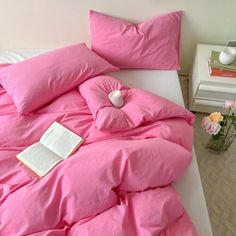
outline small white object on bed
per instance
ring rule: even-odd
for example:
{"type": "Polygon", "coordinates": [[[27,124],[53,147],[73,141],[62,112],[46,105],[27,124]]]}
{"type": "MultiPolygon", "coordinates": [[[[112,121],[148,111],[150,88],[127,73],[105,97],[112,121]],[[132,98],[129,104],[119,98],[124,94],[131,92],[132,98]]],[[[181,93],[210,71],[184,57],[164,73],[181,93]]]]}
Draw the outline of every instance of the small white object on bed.
{"type": "MultiPolygon", "coordinates": [[[[199,236],[213,236],[208,214],[200,177],[196,157],[193,149],[193,159],[191,164],[181,180],[178,181],[174,186],[180,195],[182,202],[198,232],[199,236]]],[[[110,74],[119,79],[123,84],[132,87],[141,88],[164,97],[184,107],[184,103],[177,71],[148,70],[121,70],[110,74]]],[[[0,54],[0,64],[9,63],[15,63],[40,54],[50,50],[16,50],[12,51],[5,51],[0,54]]]]}
{"type": "Polygon", "coordinates": [[[111,92],[110,92],[108,96],[110,100],[110,101],[114,107],[119,108],[123,106],[124,104],[124,103],[121,92],[120,90],[115,90],[111,92]]]}

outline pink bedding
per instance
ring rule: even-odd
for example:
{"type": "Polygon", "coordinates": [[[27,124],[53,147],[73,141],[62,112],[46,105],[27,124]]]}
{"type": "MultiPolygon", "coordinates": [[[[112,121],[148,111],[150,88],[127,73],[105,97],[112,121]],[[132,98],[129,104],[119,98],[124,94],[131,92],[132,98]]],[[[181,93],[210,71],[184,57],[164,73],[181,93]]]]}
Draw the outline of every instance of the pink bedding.
{"type": "MultiPolygon", "coordinates": [[[[52,101],[44,107],[27,116],[18,116],[13,102],[3,89],[0,89],[0,219],[0,236],[14,235],[59,236],[65,235],[102,236],[147,236],[151,235],[170,236],[193,236],[197,234],[191,221],[183,207],[177,194],[171,184],[182,176],[191,161],[191,152],[193,136],[192,124],[194,120],[194,116],[186,110],[172,103],[157,96],[140,92],[144,102],[148,96],[148,101],[158,106],[160,116],[156,116],[156,109],[152,106],[140,111],[145,118],[148,113],[153,119],[148,121],[144,119],[137,125],[128,129],[112,132],[97,129],[94,115],[89,104],[89,97],[84,93],[80,94],[79,89],[87,90],[91,85],[90,79],[78,88],[72,90],[52,101]],[[55,120],[86,139],[84,145],[70,157],[55,167],[51,172],[41,179],[37,177],[16,159],[16,154],[37,141],[50,125],[55,120]]],[[[126,102],[123,109],[129,104],[128,100],[124,98],[126,102]]],[[[142,106],[142,99],[137,102],[142,106]]],[[[130,91],[125,87],[125,91],[130,91]]]]}

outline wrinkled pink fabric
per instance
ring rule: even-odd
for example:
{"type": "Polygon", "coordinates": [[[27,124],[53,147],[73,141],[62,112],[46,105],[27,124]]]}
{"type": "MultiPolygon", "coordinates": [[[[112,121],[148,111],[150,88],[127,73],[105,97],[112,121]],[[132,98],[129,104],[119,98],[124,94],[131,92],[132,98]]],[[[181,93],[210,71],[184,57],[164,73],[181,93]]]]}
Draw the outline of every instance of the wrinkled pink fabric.
{"type": "Polygon", "coordinates": [[[19,114],[27,114],[50,102],[51,100],[72,89],[88,79],[100,74],[107,73],[118,70],[117,68],[95,53],[90,50],[84,43],[80,43],[50,51],[14,64],[0,70],[0,83],[2,86],[12,98],[19,114]]]}
{"type": "Polygon", "coordinates": [[[193,124],[194,118],[191,112],[178,105],[171,102],[166,99],[140,89],[130,89],[121,85],[118,80],[110,76],[102,75],[103,76],[98,76],[91,79],[79,86],[79,90],[81,94],[85,99],[93,115],[95,121],[96,127],[100,130],[111,132],[123,131],[132,129],[146,123],[164,119],[166,118],[181,117],[185,119],[189,124],[193,124]],[[108,94],[115,90],[120,90],[123,98],[124,104],[121,108],[117,108],[112,105],[108,96],[108,94]]]}
{"type": "Polygon", "coordinates": [[[146,123],[130,130],[112,133],[98,130],[86,101],[75,88],[54,100],[50,104],[27,116],[18,116],[12,101],[3,89],[0,89],[0,167],[0,235],[21,235],[48,236],[81,235],[85,236],[98,235],[110,236],[114,235],[135,236],[155,235],[166,236],[193,236],[197,234],[191,221],[182,206],[177,194],[170,184],[180,178],[191,161],[191,152],[193,137],[193,128],[182,115],[171,117],[167,115],[163,119],[146,123]],[[58,165],[41,180],[16,159],[16,154],[39,139],[51,123],[55,120],[86,139],[83,146],[69,158],[58,165]]]}
{"type": "Polygon", "coordinates": [[[113,64],[123,69],[132,68],[160,69],[165,70],[177,70],[180,68],[179,61],[179,47],[181,23],[181,11],[172,12],[141,23],[137,25],[125,20],[90,10],[90,23],[91,47],[94,51],[113,64]]]}
{"type": "Polygon", "coordinates": [[[1,64],[0,62],[0,69],[2,69],[11,65],[10,63],[3,63],[1,64]]]}

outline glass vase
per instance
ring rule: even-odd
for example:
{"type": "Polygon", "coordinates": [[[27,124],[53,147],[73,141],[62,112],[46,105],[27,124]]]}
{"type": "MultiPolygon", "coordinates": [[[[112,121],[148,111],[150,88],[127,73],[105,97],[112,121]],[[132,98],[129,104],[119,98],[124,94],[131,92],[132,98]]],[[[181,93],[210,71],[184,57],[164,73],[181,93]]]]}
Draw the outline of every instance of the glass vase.
{"type": "Polygon", "coordinates": [[[211,152],[217,154],[219,154],[229,149],[230,146],[233,142],[236,136],[236,132],[234,128],[232,127],[227,134],[228,135],[212,135],[209,140],[206,146],[206,150],[207,149],[211,152]]]}

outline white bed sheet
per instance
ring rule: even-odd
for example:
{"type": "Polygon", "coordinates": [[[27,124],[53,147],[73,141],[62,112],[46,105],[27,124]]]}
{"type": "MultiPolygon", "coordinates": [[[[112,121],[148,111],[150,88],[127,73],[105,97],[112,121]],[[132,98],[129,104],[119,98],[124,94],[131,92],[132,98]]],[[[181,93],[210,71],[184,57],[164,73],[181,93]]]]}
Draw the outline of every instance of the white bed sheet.
{"type": "MultiPolygon", "coordinates": [[[[199,236],[211,236],[213,235],[210,223],[204,195],[202,186],[197,162],[195,152],[193,147],[193,159],[191,164],[184,175],[181,180],[174,184],[175,189],[177,190],[180,195],[182,203],[190,216],[192,221],[197,229],[199,236]]],[[[122,81],[122,83],[130,87],[136,87],[145,89],[155,94],[165,97],[174,102],[180,105],[184,106],[184,102],[182,94],[179,80],[178,75],[176,71],[143,70],[121,70],[123,71],[114,72],[111,74],[122,81]]]]}
{"type": "MultiPolygon", "coordinates": [[[[184,175],[181,180],[174,184],[174,186],[179,193],[183,204],[190,216],[198,232],[199,236],[213,236],[208,214],[200,177],[196,158],[194,148],[193,150],[193,159],[191,164],[184,175]]],[[[165,97],[178,104],[184,106],[184,103],[180,85],[178,75],[176,71],[147,70],[122,70],[111,74],[121,80],[123,84],[132,87],[142,88],[159,95],[165,97]]],[[[15,63],[40,54],[49,50],[40,49],[40,50],[36,49],[30,50],[17,50],[0,52],[0,63],[15,63]]]]}

